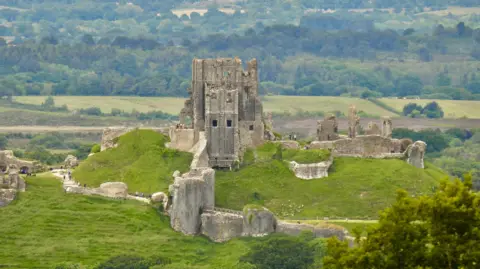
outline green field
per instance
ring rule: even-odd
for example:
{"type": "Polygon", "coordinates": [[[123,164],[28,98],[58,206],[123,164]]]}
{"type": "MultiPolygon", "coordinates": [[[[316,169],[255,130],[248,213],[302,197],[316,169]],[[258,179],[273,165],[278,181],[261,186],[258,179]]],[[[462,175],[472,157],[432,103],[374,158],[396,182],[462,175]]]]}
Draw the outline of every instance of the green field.
{"type": "MultiPolygon", "coordinates": [[[[99,107],[105,113],[110,113],[112,108],[118,108],[129,112],[133,109],[142,112],[146,112],[154,110],[160,110],[172,114],[178,114],[183,106],[185,98],[161,97],[128,97],[106,96],[54,96],[56,106],[66,105],[71,110],[92,107],[99,107]]],[[[358,98],[334,97],[310,96],[270,96],[262,98],[265,111],[280,112],[288,111],[295,112],[300,110],[307,111],[321,111],[326,112],[341,111],[347,115],[349,104],[356,104],[357,110],[361,110],[371,115],[384,116],[394,116],[396,115],[366,100],[358,98]]],[[[19,96],[14,99],[22,103],[38,105],[45,101],[46,96],[19,96]]]]}
{"type": "MultiPolygon", "coordinates": [[[[194,269],[219,268],[217,269],[234,268],[240,256],[247,252],[252,238],[235,239],[223,244],[214,243],[203,237],[184,236],[173,231],[170,227],[168,218],[159,215],[153,207],[134,201],[115,200],[64,193],[60,182],[52,176],[27,177],[27,191],[20,194],[19,198],[7,207],[0,209],[0,239],[1,245],[0,268],[50,268],[54,265],[66,261],[91,265],[101,262],[113,256],[129,254],[147,257],[157,255],[169,257],[174,263],[195,265],[194,269]]],[[[180,265],[174,268],[188,268],[180,265]]]]}
{"type": "MultiPolygon", "coordinates": [[[[317,96],[266,96],[262,98],[265,111],[279,112],[316,111],[327,112],[340,111],[347,115],[349,105],[354,104],[358,111],[362,111],[370,115],[379,116],[395,116],[397,115],[367,100],[357,98],[317,96]]],[[[160,110],[172,114],[178,114],[183,106],[185,98],[163,97],[130,97],[108,96],[54,96],[56,106],[67,105],[70,110],[92,107],[99,107],[105,113],[110,113],[112,108],[117,108],[130,112],[134,109],[141,112],[146,112],[156,110],[160,110]]],[[[480,101],[435,100],[439,102],[445,113],[445,118],[457,118],[465,116],[469,118],[480,118],[480,109],[476,108],[480,105],[480,101]]],[[[404,105],[410,102],[414,102],[424,104],[433,100],[409,100],[382,98],[381,101],[397,110],[401,111],[404,105]]],[[[19,96],[14,99],[22,103],[39,105],[45,100],[46,96],[19,96]]]]}
{"type": "Polygon", "coordinates": [[[449,100],[429,100],[425,99],[417,100],[391,99],[389,98],[382,98],[381,101],[387,105],[397,110],[401,111],[406,104],[411,103],[416,103],[423,106],[429,102],[436,101],[440,106],[443,109],[445,118],[459,118],[463,117],[472,118],[480,118],[480,101],[449,100]]]}
{"type": "Polygon", "coordinates": [[[183,152],[165,148],[166,137],[152,130],[136,130],[119,137],[119,146],[115,148],[95,154],[80,164],[73,173],[73,177],[80,183],[96,187],[105,182],[112,181],[119,181],[127,183],[130,192],[138,191],[150,194],[160,191],[166,192],[173,179],[172,175],[175,170],[183,172],[188,171],[193,156],[191,153],[183,152]]]}

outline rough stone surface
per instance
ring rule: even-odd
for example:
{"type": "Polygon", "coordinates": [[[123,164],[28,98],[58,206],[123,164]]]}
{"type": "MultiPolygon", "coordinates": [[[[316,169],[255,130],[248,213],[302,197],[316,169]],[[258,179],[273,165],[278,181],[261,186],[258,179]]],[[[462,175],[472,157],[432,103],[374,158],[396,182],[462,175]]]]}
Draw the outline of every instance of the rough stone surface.
{"type": "Polygon", "coordinates": [[[244,208],[243,225],[243,236],[264,236],[271,233],[275,232],[277,224],[277,220],[272,212],[265,208],[260,209],[255,207],[250,209],[248,206],[244,208]]]}
{"type": "Polygon", "coordinates": [[[169,130],[169,134],[170,140],[169,147],[172,148],[182,151],[190,151],[197,141],[195,136],[194,129],[185,129],[177,128],[177,126],[171,126],[169,130]]]}
{"type": "Polygon", "coordinates": [[[24,173],[29,173],[34,172],[38,171],[36,170],[42,166],[38,164],[38,162],[31,161],[27,161],[16,158],[11,150],[3,150],[5,151],[0,151],[0,171],[6,172],[10,167],[14,167],[14,168],[19,170],[24,173]]]}
{"type": "Polygon", "coordinates": [[[295,236],[299,235],[303,231],[310,231],[317,237],[323,238],[336,237],[341,240],[344,240],[348,233],[345,229],[342,229],[334,227],[319,227],[311,225],[305,224],[287,223],[289,222],[278,221],[276,232],[290,235],[295,236]]]}
{"type": "Polygon", "coordinates": [[[205,132],[200,132],[199,134],[199,138],[197,143],[194,147],[194,154],[191,166],[192,169],[206,167],[210,166],[209,165],[209,158],[207,150],[207,141],[205,136],[205,132]]]}
{"type": "Polygon", "coordinates": [[[367,129],[365,131],[366,135],[382,135],[382,131],[378,126],[377,124],[373,122],[369,122],[368,125],[367,129]]]}
{"type": "Polygon", "coordinates": [[[407,162],[412,165],[418,168],[424,168],[424,156],[426,149],[427,145],[425,142],[421,141],[416,141],[408,147],[406,153],[408,157],[407,162]]]}
{"type": "Polygon", "coordinates": [[[6,206],[15,199],[17,192],[24,192],[26,187],[25,182],[18,174],[19,173],[15,170],[12,169],[8,171],[8,175],[2,172],[0,174],[0,207],[6,206]]]}
{"type": "Polygon", "coordinates": [[[278,141],[274,141],[275,143],[283,145],[282,146],[282,148],[287,149],[298,149],[300,148],[300,144],[296,141],[288,140],[282,140],[278,141]]]}
{"type": "Polygon", "coordinates": [[[173,184],[169,186],[169,191],[170,195],[169,200],[172,202],[167,210],[170,216],[171,225],[174,230],[190,235],[199,234],[201,225],[201,213],[205,210],[213,210],[214,204],[214,177],[215,173],[213,169],[209,168],[205,168],[201,169],[194,169],[180,177],[176,177],[173,184]]]}
{"type": "Polygon", "coordinates": [[[152,202],[162,202],[162,204],[167,197],[165,193],[163,192],[157,192],[153,194],[152,194],[151,198],[152,202]]]}
{"type": "Polygon", "coordinates": [[[359,127],[360,119],[360,118],[357,114],[356,106],[352,105],[349,107],[348,122],[348,132],[349,138],[355,138],[357,135],[357,131],[359,127]]]}
{"type": "Polygon", "coordinates": [[[320,141],[330,141],[339,139],[338,130],[338,124],[336,118],[333,114],[331,114],[322,121],[317,121],[317,140],[320,141]]]}
{"type": "Polygon", "coordinates": [[[354,139],[346,138],[348,139],[341,139],[333,141],[314,141],[310,144],[310,148],[319,149],[329,149],[333,151],[336,156],[372,157],[377,157],[381,156],[384,157],[390,154],[401,153],[401,145],[399,140],[375,135],[367,135],[365,136],[358,136],[354,139]]]}
{"type": "Polygon", "coordinates": [[[107,182],[102,184],[101,184],[99,188],[101,192],[103,192],[107,197],[118,198],[125,198],[128,194],[128,185],[122,182],[107,182]]]}
{"type": "Polygon", "coordinates": [[[67,168],[73,168],[79,165],[79,161],[78,161],[77,157],[76,157],[72,155],[68,155],[64,161],[64,166],[67,168]]]}
{"type": "Polygon", "coordinates": [[[17,190],[13,189],[4,189],[0,188],[0,207],[2,207],[6,206],[12,202],[15,198],[16,196],[17,190]]]}
{"type": "Polygon", "coordinates": [[[333,162],[333,158],[330,159],[330,160],[323,162],[308,164],[300,164],[294,161],[289,162],[289,167],[291,171],[293,171],[296,177],[299,178],[307,180],[316,179],[327,177],[328,177],[328,170],[333,162]]]}
{"type": "Polygon", "coordinates": [[[184,127],[194,129],[182,138],[186,142],[178,142],[182,139],[176,139],[180,134],[173,134],[174,146],[186,144],[185,148],[198,142],[200,132],[205,132],[207,143],[208,161],[210,167],[230,167],[240,159],[246,149],[261,144],[264,138],[263,108],[258,95],[257,62],[253,60],[247,63],[247,69],[243,70],[241,59],[218,58],[220,59],[194,59],[192,65],[192,84],[189,90],[190,96],[180,114],[180,122],[184,127]],[[192,119],[192,125],[186,126],[187,118],[192,119]]]}
{"type": "Polygon", "coordinates": [[[244,219],[242,215],[230,213],[214,211],[206,212],[201,215],[201,233],[209,238],[215,242],[224,242],[229,240],[233,238],[242,236],[243,232],[243,225],[244,219]]]}

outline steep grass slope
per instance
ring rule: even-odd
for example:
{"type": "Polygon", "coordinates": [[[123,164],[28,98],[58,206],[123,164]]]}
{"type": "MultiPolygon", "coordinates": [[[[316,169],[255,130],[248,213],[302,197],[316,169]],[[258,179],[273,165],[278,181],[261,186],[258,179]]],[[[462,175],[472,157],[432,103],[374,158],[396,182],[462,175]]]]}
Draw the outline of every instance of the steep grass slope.
{"type": "Polygon", "coordinates": [[[73,177],[79,182],[88,186],[98,186],[102,183],[107,182],[118,181],[125,182],[128,186],[130,192],[138,191],[150,194],[159,191],[166,191],[172,182],[172,175],[175,170],[183,172],[187,172],[193,156],[189,153],[176,151],[165,147],[168,138],[163,135],[151,130],[136,130],[119,137],[118,147],[95,154],[80,164],[73,173],[73,177]]]}
{"type": "Polygon", "coordinates": [[[313,219],[327,217],[370,218],[376,218],[378,212],[388,206],[395,200],[396,190],[405,188],[411,195],[431,194],[441,178],[447,177],[443,172],[428,164],[426,169],[422,170],[409,165],[401,160],[362,159],[356,158],[336,158],[330,172],[329,177],[307,181],[296,178],[288,168],[288,163],[276,160],[272,161],[261,161],[245,167],[235,172],[217,172],[215,189],[217,206],[235,209],[240,209],[246,204],[261,204],[267,207],[282,218],[303,219],[313,219]]]}
{"type": "Polygon", "coordinates": [[[147,257],[155,255],[167,256],[175,263],[180,264],[177,268],[187,268],[181,264],[196,265],[189,268],[203,269],[212,268],[235,268],[240,256],[247,252],[252,238],[235,239],[223,244],[216,244],[203,237],[184,236],[173,231],[170,227],[168,219],[158,214],[154,208],[135,201],[113,200],[103,198],[63,193],[59,180],[47,175],[27,178],[27,191],[20,194],[18,199],[8,206],[0,209],[0,240],[1,244],[0,268],[50,268],[54,265],[66,261],[88,265],[92,265],[117,255],[135,255],[147,257]]]}

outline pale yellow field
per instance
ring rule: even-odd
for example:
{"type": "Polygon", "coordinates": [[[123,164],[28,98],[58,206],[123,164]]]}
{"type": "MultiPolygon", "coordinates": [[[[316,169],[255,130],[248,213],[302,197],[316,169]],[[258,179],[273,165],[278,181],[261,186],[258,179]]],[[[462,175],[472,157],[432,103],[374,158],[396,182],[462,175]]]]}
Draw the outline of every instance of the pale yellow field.
{"type": "Polygon", "coordinates": [[[480,118],[480,101],[470,101],[448,100],[429,100],[425,99],[417,100],[390,99],[386,98],[382,98],[381,101],[397,110],[401,111],[406,104],[411,103],[415,103],[423,106],[427,103],[432,101],[436,101],[444,111],[444,118],[459,118],[463,117],[472,118],[480,118]]]}
{"type": "MultiPolygon", "coordinates": [[[[107,96],[54,96],[55,106],[67,105],[70,110],[92,107],[98,107],[105,113],[110,113],[112,108],[117,108],[125,111],[130,112],[134,109],[141,112],[146,112],[156,110],[160,110],[172,114],[178,114],[183,106],[185,98],[161,97],[129,97],[107,96]]],[[[326,112],[341,111],[347,115],[349,105],[352,104],[356,105],[358,111],[362,110],[368,114],[380,116],[394,116],[396,115],[368,101],[357,98],[305,96],[270,96],[262,98],[265,111],[282,112],[289,111],[294,113],[301,110],[306,111],[321,111],[326,112]]],[[[18,102],[32,104],[40,104],[45,100],[46,96],[19,96],[14,99],[18,102]]]]}
{"type": "Polygon", "coordinates": [[[278,112],[289,111],[294,112],[299,110],[308,111],[322,111],[324,112],[341,111],[346,115],[348,114],[348,109],[350,104],[354,104],[358,111],[363,111],[371,115],[384,116],[395,116],[395,114],[380,107],[366,100],[358,98],[337,97],[319,96],[269,96],[263,98],[264,109],[267,111],[273,111],[278,112]]]}
{"type": "MultiPolygon", "coordinates": [[[[113,108],[117,108],[125,111],[130,112],[134,109],[140,112],[145,112],[157,110],[173,114],[178,114],[183,106],[185,98],[161,97],[132,97],[110,96],[55,96],[54,98],[56,106],[61,106],[65,104],[71,110],[92,107],[98,107],[105,113],[110,113],[113,108]]],[[[46,96],[20,96],[14,98],[18,102],[32,104],[40,104],[45,101],[46,96]]]]}

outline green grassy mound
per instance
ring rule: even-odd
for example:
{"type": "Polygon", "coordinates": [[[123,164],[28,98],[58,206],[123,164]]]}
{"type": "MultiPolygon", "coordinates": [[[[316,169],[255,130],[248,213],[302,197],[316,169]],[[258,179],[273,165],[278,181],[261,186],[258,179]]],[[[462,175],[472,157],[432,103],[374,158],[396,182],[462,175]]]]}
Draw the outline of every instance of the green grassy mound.
{"type": "MultiPolygon", "coordinates": [[[[288,163],[276,160],[255,162],[235,172],[220,171],[216,172],[216,184],[215,189],[217,206],[241,210],[245,204],[259,204],[266,207],[282,218],[290,218],[311,219],[327,217],[376,218],[378,211],[388,206],[395,200],[396,190],[405,188],[411,195],[431,194],[441,178],[447,177],[441,170],[428,164],[426,169],[418,169],[400,160],[365,159],[355,158],[335,158],[334,163],[327,178],[306,181],[296,178],[288,168],[288,163]]],[[[256,153],[260,157],[263,153],[256,153]]]]}
{"type": "Polygon", "coordinates": [[[161,216],[153,207],[134,201],[112,200],[100,197],[69,194],[63,192],[60,181],[50,176],[27,177],[27,191],[20,194],[18,199],[8,206],[0,209],[0,240],[1,244],[0,259],[0,268],[50,268],[54,265],[66,261],[90,265],[106,260],[113,256],[127,254],[146,257],[157,255],[167,256],[175,263],[197,265],[193,268],[235,268],[240,256],[246,253],[252,240],[251,238],[235,239],[223,244],[214,243],[203,237],[184,236],[173,231],[170,227],[168,218],[161,216]]]}
{"type": "Polygon", "coordinates": [[[98,153],[90,157],[85,161],[81,163],[79,167],[74,170],[73,177],[79,182],[88,186],[98,186],[102,183],[107,182],[118,181],[125,182],[128,186],[129,192],[138,191],[146,193],[152,193],[160,191],[166,191],[172,182],[172,175],[175,170],[183,172],[188,171],[191,162],[193,157],[190,153],[173,150],[165,147],[168,138],[163,135],[151,130],[136,130],[119,137],[118,147],[98,153]]]}
{"type": "MultiPolygon", "coordinates": [[[[294,161],[298,163],[305,164],[322,162],[328,160],[330,156],[330,151],[321,149],[311,149],[307,150],[297,149],[289,149],[281,148],[281,159],[288,161],[294,161]]],[[[244,159],[244,163],[248,165],[256,162],[260,162],[271,161],[274,155],[278,158],[280,154],[279,151],[281,146],[279,144],[268,142],[263,145],[259,147],[254,150],[248,150],[245,154],[244,159]]]]}

